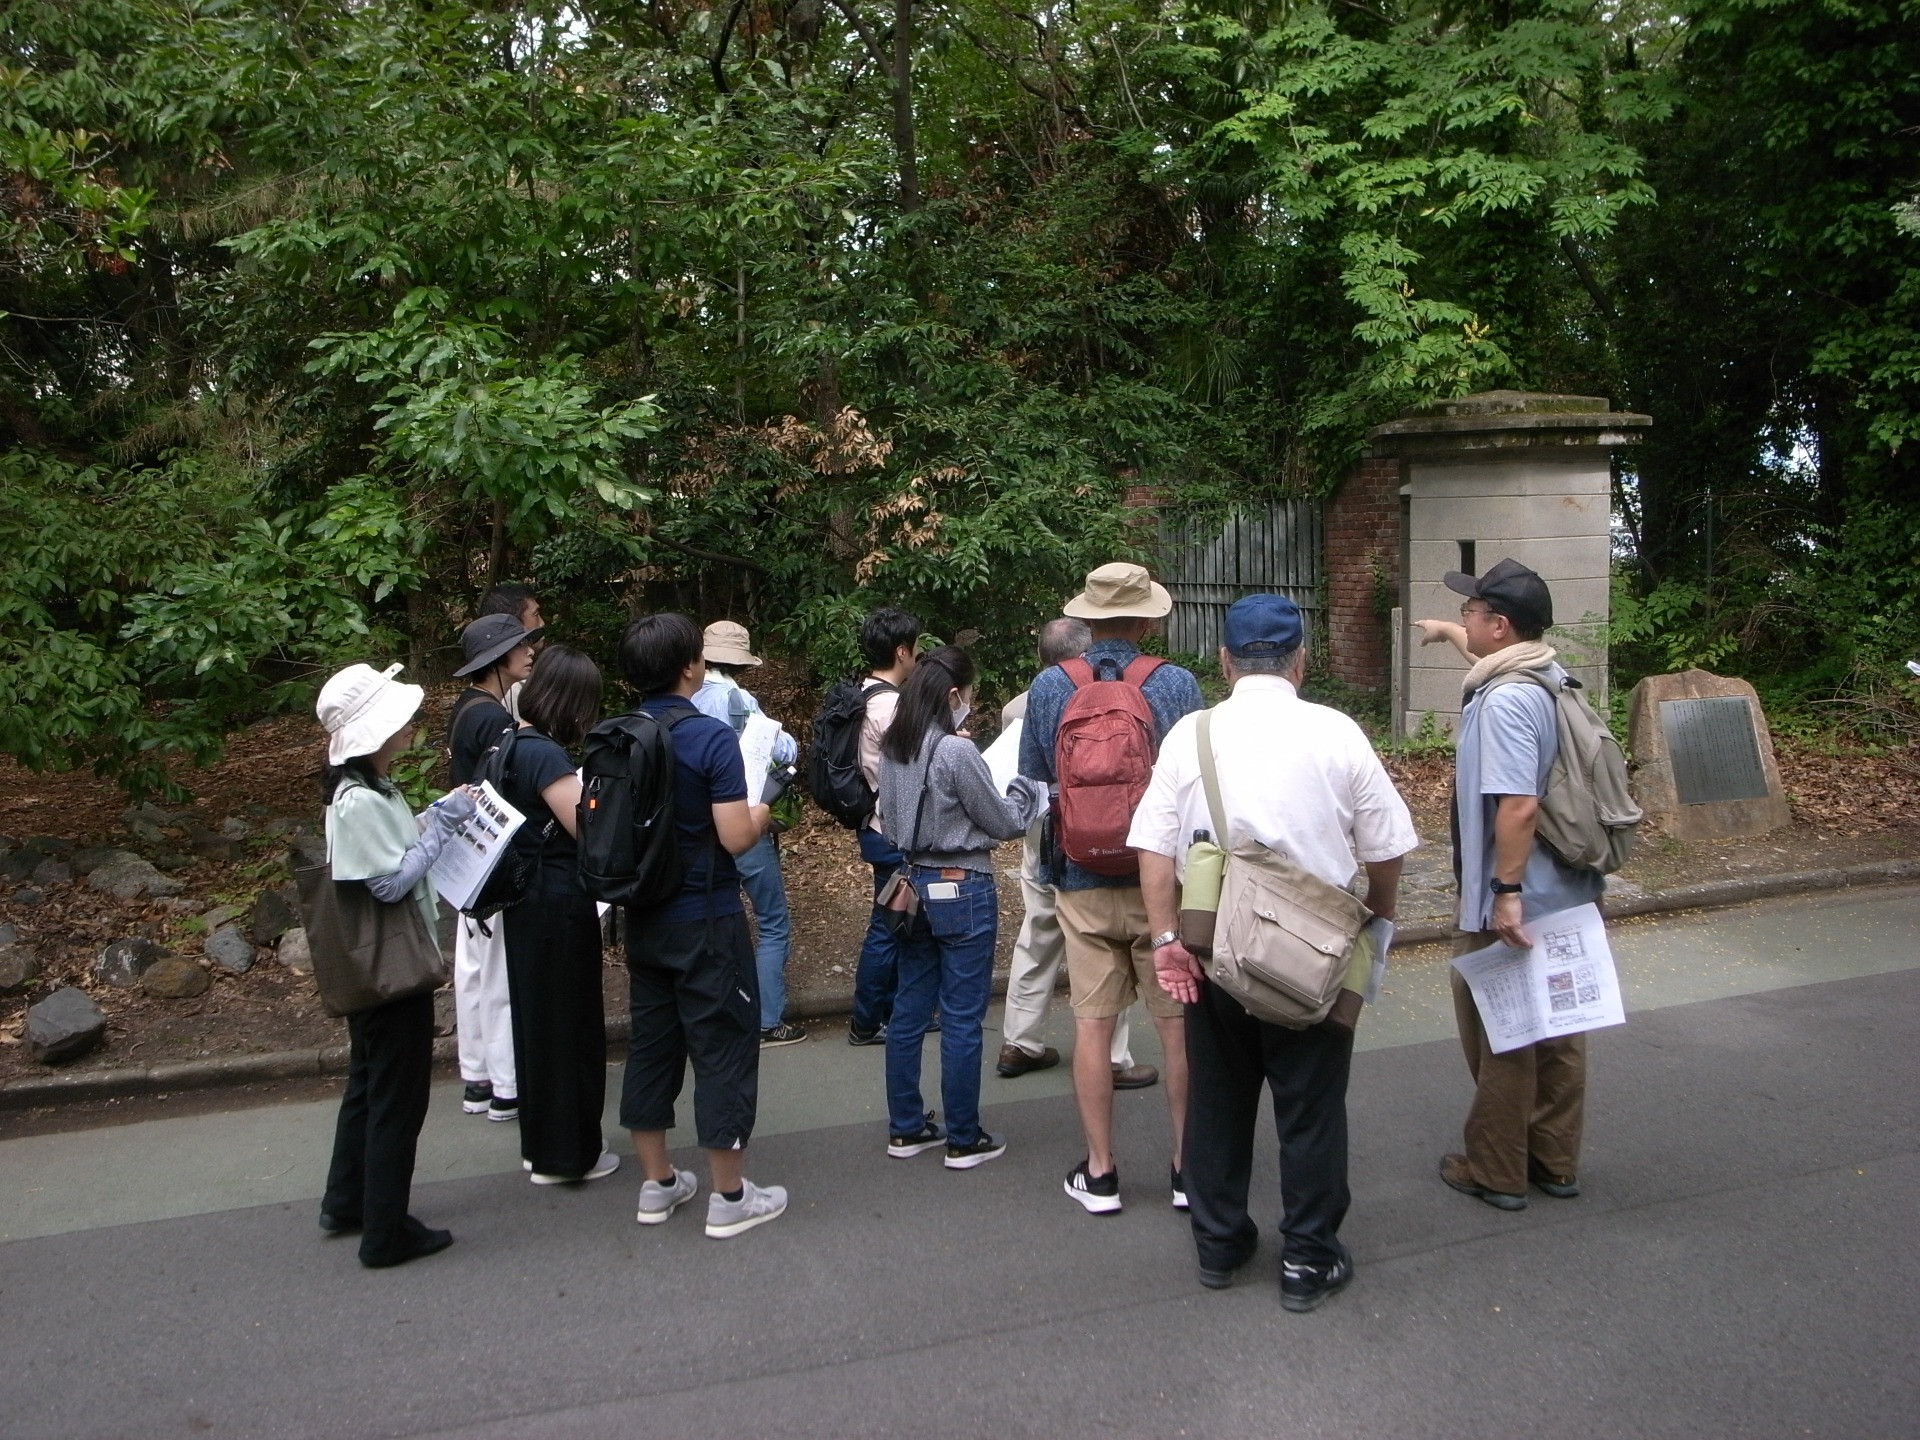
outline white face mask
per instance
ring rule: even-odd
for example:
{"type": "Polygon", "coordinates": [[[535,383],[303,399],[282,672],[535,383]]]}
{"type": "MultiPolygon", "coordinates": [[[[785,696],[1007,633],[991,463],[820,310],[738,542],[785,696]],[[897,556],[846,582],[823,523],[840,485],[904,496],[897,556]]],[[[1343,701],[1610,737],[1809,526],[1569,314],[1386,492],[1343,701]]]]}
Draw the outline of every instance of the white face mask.
{"type": "Polygon", "coordinates": [[[955,732],[961,728],[970,713],[971,705],[964,703],[950,706],[950,714],[955,732]]]}

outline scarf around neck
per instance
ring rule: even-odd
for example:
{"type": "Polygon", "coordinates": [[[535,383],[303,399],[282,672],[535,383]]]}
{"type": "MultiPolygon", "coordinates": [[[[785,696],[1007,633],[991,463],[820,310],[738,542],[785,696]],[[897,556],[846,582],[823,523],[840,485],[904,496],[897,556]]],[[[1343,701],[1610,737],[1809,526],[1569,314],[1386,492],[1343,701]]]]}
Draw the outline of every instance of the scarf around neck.
{"type": "Polygon", "coordinates": [[[1539,641],[1519,641],[1475,662],[1463,681],[1462,693],[1463,705],[1486,683],[1498,676],[1520,670],[1540,669],[1557,658],[1556,648],[1539,641]]]}

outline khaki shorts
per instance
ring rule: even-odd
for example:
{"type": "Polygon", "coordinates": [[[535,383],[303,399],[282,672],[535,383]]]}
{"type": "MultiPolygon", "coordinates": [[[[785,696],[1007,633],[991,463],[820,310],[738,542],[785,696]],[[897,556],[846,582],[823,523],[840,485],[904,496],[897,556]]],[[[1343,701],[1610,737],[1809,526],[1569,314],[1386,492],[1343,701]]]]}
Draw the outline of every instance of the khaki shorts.
{"type": "Polygon", "coordinates": [[[1137,998],[1144,998],[1150,1015],[1163,1018],[1183,1015],[1183,1007],[1160,987],[1155,971],[1143,898],[1137,886],[1056,891],[1058,918],[1065,945],[1072,1011],[1077,1018],[1110,1018],[1125,1012],[1137,998]]]}

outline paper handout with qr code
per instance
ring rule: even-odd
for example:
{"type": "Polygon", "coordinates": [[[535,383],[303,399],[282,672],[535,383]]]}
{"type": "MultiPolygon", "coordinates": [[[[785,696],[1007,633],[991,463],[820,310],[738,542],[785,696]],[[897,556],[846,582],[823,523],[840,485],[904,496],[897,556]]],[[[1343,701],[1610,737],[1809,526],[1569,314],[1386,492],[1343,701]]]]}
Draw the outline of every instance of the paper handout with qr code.
{"type": "Polygon", "coordinates": [[[1521,926],[1533,946],[1519,951],[1501,942],[1454,959],[1452,963],[1470,987],[1493,1053],[1503,1053],[1539,1041],[1624,1023],[1624,1009],[1615,968],[1598,907],[1590,903],[1539,918],[1521,926]]]}

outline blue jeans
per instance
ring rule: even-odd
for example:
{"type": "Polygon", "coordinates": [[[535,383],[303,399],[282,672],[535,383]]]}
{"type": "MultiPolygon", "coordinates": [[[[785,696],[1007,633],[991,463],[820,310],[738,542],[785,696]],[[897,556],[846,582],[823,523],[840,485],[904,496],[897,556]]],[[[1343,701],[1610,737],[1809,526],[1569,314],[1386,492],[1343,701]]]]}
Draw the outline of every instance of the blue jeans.
{"type": "Polygon", "coordinates": [[[997,894],[992,874],[966,870],[953,899],[929,899],[929,889],[942,878],[938,868],[913,866],[912,878],[921,900],[921,919],[900,949],[898,989],[886,1041],[886,1073],[890,1134],[907,1135],[919,1131],[925,1111],[920,1084],[922,1045],[937,999],[941,1016],[940,1049],[942,1107],[951,1144],[969,1145],[979,1137],[979,1095],[983,1021],[988,1006],[997,929],[997,894]]]}
{"type": "Polygon", "coordinates": [[[790,919],[775,839],[771,834],[763,836],[750,850],[734,858],[742,884],[753,911],[758,934],[755,957],[760,996],[760,1028],[771,1029],[781,1022],[787,1001],[784,970],[789,954],[790,919]]]}
{"type": "MultiPolygon", "coordinates": [[[[899,947],[883,922],[883,910],[874,906],[856,967],[851,1024],[854,1029],[868,1035],[889,1022],[894,1006],[899,964],[899,947]]],[[[875,898],[903,859],[882,833],[863,827],[858,833],[860,855],[873,869],[875,898]]]]}

